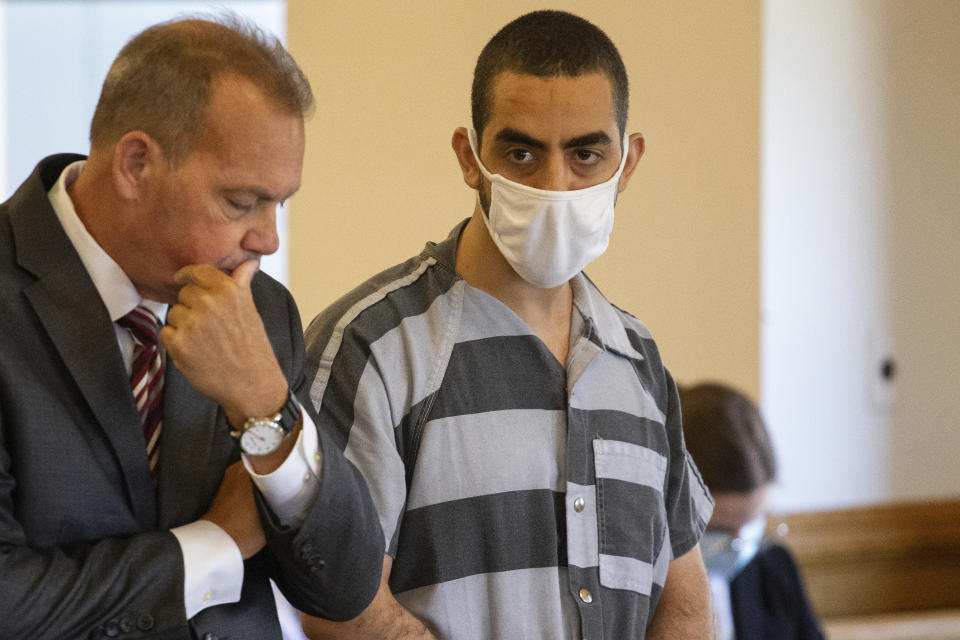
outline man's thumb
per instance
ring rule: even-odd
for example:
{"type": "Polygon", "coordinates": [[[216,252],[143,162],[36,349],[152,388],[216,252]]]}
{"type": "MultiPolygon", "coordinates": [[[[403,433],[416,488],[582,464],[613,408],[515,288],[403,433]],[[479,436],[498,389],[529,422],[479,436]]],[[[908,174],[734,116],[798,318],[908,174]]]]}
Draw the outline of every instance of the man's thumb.
{"type": "Polygon", "coordinates": [[[259,260],[251,259],[242,263],[235,268],[232,273],[232,279],[239,285],[249,288],[252,279],[259,269],[259,260]]]}

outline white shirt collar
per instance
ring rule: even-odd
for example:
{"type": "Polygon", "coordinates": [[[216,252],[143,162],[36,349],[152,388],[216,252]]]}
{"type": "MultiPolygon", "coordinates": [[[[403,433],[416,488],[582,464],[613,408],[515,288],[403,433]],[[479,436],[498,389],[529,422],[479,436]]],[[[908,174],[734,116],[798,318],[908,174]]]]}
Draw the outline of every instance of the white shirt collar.
{"type": "Polygon", "coordinates": [[[48,192],[48,198],[66,234],[74,247],[105,305],[112,321],[116,321],[141,304],[149,308],[163,321],[166,315],[168,304],[142,298],[129,278],[121,268],[103,249],[90,234],[77,214],[66,188],[78,178],[86,162],[81,160],[73,163],[66,167],[55,184],[48,192]]]}

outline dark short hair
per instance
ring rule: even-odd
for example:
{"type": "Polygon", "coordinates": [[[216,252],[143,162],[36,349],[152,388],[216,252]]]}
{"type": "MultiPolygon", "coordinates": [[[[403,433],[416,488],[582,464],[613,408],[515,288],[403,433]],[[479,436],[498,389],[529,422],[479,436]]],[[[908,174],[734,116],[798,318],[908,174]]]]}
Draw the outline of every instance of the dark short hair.
{"type": "Polygon", "coordinates": [[[478,58],[474,72],[471,97],[473,126],[479,140],[490,117],[493,84],[499,74],[506,71],[546,78],[562,76],[573,77],[596,72],[603,72],[610,81],[620,135],[625,133],[629,99],[628,79],[625,67],[616,46],[603,31],[583,18],[561,11],[545,10],[524,14],[503,27],[486,45],[478,58]]]}
{"type": "Polygon", "coordinates": [[[715,493],[730,492],[744,493],[752,491],[775,480],[777,471],[775,456],[770,437],[757,406],[743,393],[721,383],[703,383],[693,386],[679,388],[683,429],[687,447],[710,491],[715,493]]]}
{"type": "Polygon", "coordinates": [[[216,16],[200,16],[157,24],[146,29],[129,41],[118,54],[106,77],[91,125],[90,138],[94,146],[114,142],[131,130],[144,131],[158,142],[170,163],[175,165],[189,154],[197,140],[214,81],[226,74],[236,74],[252,81],[284,112],[306,116],[313,107],[313,95],[308,81],[300,68],[278,39],[232,13],[226,13],[216,16]]]}

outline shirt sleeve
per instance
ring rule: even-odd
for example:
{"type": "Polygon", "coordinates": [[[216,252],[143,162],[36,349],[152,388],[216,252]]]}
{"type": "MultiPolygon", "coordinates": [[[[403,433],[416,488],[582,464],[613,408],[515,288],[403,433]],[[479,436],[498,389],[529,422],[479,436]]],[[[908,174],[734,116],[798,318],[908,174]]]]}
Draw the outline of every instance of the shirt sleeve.
{"type": "MultiPolygon", "coordinates": [[[[184,562],[184,596],[187,619],[210,606],[240,601],[244,574],[242,554],[234,541],[221,527],[207,520],[200,520],[171,530],[181,546],[184,562]]],[[[315,426],[308,413],[301,409],[302,427],[295,446],[288,457],[274,472],[264,475],[256,474],[244,456],[244,464],[253,480],[283,525],[296,527],[301,523],[319,490],[319,476],[322,460],[315,426]]]]}
{"type": "Polygon", "coordinates": [[[199,520],[171,530],[181,547],[184,565],[184,598],[186,615],[188,619],[209,606],[236,602],[240,600],[244,575],[244,566],[241,552],[229,534],[211,521],[199,520]]]}
{"type": "MultiPolygon", "coordinates": [[[[396,365],[389,363],[400,358],[401,353],[381,354],[379,345],[370,345],[365,338],[368,328],[364,323],[366,318],[360,318],[345,327],[333,350],[325,343],[308,339],[308,348],[314,353],[332,352],[328,357],[320,358],[320,366],[311,389],[312,399],[316,407],[320,428],[332,433],[342,430],[344,423],[349,426],[344,439],[344,455],[362,475],[377,511],[384,537],[385,553],[395,555],[398,542],[399,525],[406,503],[405,465],[397,448],[395,428],[406,412],[406,405],[394,409],[382,371],[397,371],[396,365]]],[[[408,383],[408,374],[394,374],[390,381],[398,388],[408,383]]],[[[394,397],[407,398],[406,392],[394,389],[394,397]]],[[[318,323],[310,328],[323,334],[323,327],[318,323]]],[[[338,318],[326,318],[326,322],[336,324],[338,318]]]]}
{"type": "Polygon", "coordinates": [[[262,494],[282,525],[297,528],[304,520],[310,507],[319,493],[319,481],[322,459],[315,425],[308,412],[304,411],[301,406],[302,427],[294,447],[284,462],[274,471],[265,475],[256,474],[245,455],[243,457],[244,464],[253,481],[262,494]]]}
{"type": "Polygon", "coordinates": [[[682,429],[679,398],[675,383],[669,372],[665,371],[667,384],[666,392],[668,396],[665,426],[670,449],[669,468],[666,503],[673,557],[680,557],[695,546],[701,538],[713,511],[713,499],[704,483],[692,458],[686,450],[682,429]]]}

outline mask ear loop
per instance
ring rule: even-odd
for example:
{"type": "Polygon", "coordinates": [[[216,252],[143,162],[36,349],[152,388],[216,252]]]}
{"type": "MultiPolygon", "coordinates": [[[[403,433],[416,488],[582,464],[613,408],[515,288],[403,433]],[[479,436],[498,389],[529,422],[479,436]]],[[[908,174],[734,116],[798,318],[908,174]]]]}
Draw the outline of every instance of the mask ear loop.
{"type": "MultiPolygon", "coordinates": [[[[467,130],[468,136],[468,141],[474,158],[483,177],[492,182],[491,177],[481,161],[476,148],[476,135],[475,131],[472,127],[467,130]]],[[[481,195],[482,183],[478,183],[478,187],[476,190],[476,200],[484,214],[484,222],[489,225],[489,213],[484,210],[483,203],[481,195]]]]}
{"type": "Polygon", "coordinates": [[[479,169],[484,177],[489,181],[492,181],[492,176],[480,159],[477,148],[478,144],[475,130],[471,127],[468,131],[468,139],[470,146],[472,152],[479,169]]]}

